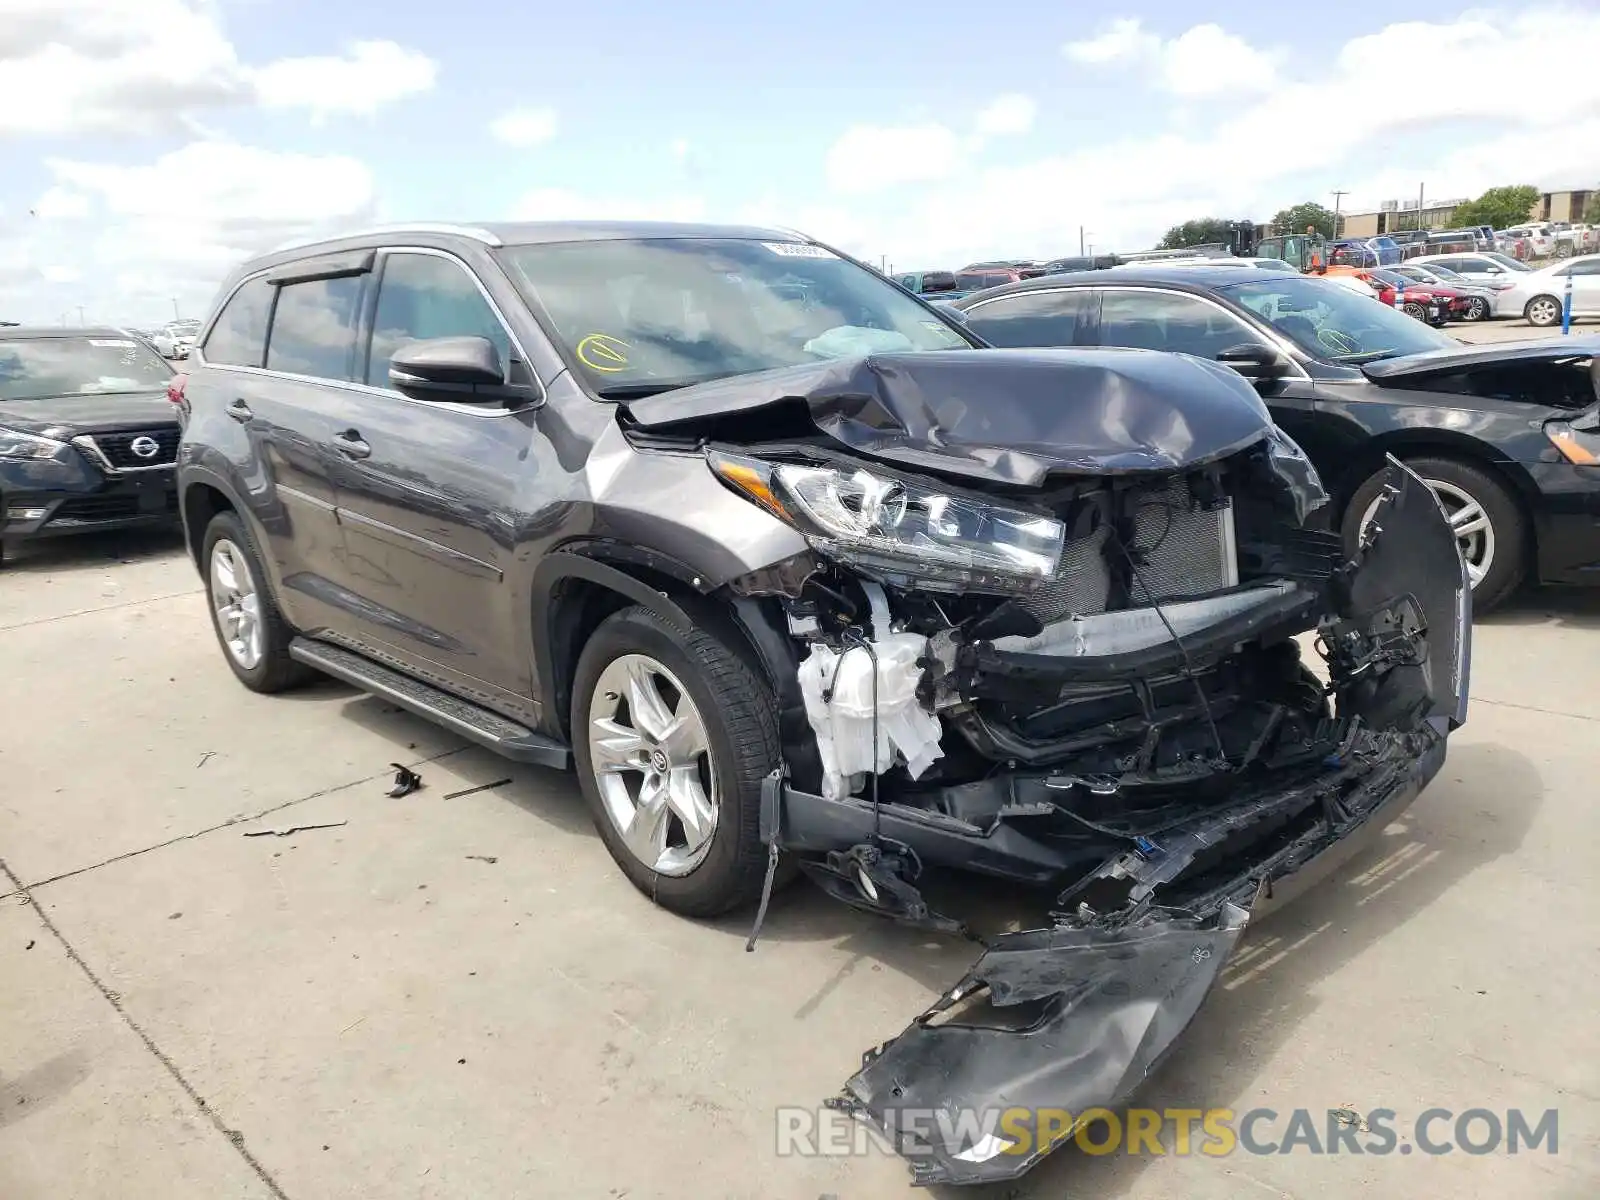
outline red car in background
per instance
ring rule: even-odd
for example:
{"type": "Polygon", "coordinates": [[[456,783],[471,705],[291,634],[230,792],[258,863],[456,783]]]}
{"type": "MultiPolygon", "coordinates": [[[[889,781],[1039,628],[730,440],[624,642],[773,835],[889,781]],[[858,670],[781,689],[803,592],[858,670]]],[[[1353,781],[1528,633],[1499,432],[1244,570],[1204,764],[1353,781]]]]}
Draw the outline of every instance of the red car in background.
{"type": "Polygon", "coordinates": [[[1440,285],[1418,283],[1383,268],[1359,268],[1332,266],[1325,273],[1349,275],[1360,279],[1372,287],[1380,302],[1395,307],[1396,287],[1402,289],[1400,307],[1409,315],[1430,325],[1440,326],[1451,320],[1467,320],[1473,299],[1465,293],[1440,285]]]}

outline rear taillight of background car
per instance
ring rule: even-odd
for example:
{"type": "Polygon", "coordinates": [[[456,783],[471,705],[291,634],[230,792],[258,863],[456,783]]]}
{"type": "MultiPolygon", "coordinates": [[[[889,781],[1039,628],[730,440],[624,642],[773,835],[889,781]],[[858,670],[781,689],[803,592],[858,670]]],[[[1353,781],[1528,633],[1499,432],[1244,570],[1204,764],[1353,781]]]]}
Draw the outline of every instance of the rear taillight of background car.
{"type": "Polygon", "coordinates": [[[167,398],[179,411],[181,420],[189,416],[189,406],[186,396],[186,387],[189,376],[185,373],[177,373],[172,378],[167,387],[167,398]]]}

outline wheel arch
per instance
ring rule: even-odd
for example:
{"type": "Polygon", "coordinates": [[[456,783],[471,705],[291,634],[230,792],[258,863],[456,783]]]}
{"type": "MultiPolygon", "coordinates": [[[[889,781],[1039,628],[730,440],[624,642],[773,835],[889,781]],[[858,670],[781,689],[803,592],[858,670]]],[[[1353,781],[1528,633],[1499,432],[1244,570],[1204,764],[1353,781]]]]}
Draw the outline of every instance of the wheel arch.
{"type": "Polygon", "coordinates": [[[185,483],[180,498],[180,511],[186,547],[197,570],[203,570],[202,555],[205,532],[212,519],[220,512],[227,511],[242,513],[243,509],[225,489],[208,477],[185,483]]]}
{"type": "Polygon", "coordinates": [[[786,747],[796,711],[804,722],[803,700],[799,696],[796,658],[771,601],[735,596],[725,588],[709,589],[690,567],[670,557],[625,543],[594,542],[572,543],[546,555],[533,572],[531,592],[531,629],[535,671],[545,733],[570,740],[571,688],[582,649],[601,622],[622,608],[638,604],[683,627],[710,627],[772,687],[778,697],[786,747]]]}

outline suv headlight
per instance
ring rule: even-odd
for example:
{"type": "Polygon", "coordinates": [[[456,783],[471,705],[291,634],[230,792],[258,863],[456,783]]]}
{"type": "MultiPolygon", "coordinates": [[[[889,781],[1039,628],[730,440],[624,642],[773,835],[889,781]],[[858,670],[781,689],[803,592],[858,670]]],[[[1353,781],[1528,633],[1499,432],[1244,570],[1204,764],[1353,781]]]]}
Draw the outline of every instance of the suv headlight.
{"type": "Polygon", "coordinates": [[[8,429],[0,428],[0,460],[20,460],[24,461],[53,460],[67,449],[67,445],[59,441],[8,429]]]}
{"type": "Polygon", "coordinates": [[[1061,521],[1035,512],[998,505],[954,491],[903,480],[885,472],[859,468],[778,463],[712,451],[709,456],[711,468],[725,484],[799,530],[817,552],[891,583],[940,591],[977,589],[1008,593],[1030,592],[1056,574],[1066,529],[1061,521]]]}

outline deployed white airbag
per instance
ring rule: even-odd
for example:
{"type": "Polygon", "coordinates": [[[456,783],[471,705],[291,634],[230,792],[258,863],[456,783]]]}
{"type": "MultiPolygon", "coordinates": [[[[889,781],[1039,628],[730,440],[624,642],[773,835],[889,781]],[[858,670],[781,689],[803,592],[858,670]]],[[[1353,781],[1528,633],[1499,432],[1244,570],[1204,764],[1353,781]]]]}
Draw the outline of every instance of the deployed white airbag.
{"type": "Polygon", "coordinates": [[[832,800],[852,795],[862,786],[866,774],[887,772],[900,756],[912,778],[919,778],[942,754],[940,721],[920,705],[915,692],[922,672],[917,662],[926,649],[927,638],[907,632],[876,637],[872,643],[877,662],[877,748],[873,748],[873,659],[862,646],[850,646],[841,653],[816,642],[798,668],[798,678],[810,724],[816,736],[824,769],[823,794],[832,800]]]}

